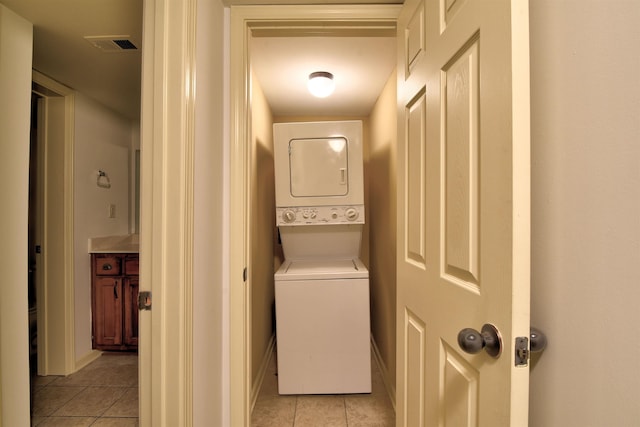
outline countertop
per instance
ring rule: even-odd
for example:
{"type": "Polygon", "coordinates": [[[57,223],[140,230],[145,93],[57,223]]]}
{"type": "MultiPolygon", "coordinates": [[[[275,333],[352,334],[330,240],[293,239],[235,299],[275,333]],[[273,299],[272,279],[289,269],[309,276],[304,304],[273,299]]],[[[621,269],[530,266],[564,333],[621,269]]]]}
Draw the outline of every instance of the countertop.
{"type": "Polygon", "coordinates": [[[114,236],[109,236],[90,238],[88,241],[88,253],[139,253],[139,234],[128,234],[130,235],[114,236]]]}

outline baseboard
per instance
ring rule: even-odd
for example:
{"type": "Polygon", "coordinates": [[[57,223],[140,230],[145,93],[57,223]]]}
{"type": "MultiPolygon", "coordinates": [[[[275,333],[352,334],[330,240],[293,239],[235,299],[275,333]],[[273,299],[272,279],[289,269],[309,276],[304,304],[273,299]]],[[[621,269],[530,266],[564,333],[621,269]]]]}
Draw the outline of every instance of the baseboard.
{"type": "Polygon", "coordinates": [[[371,336],[371,347],[374,360],[377,365],[382,377],[384,385],[395,412],[396,406],[396,397],[395,384],[389,384],[389,373],[387,368],[382,358],[378,347],[372,334],[371,336]]]}
{"type": "Polygon", "coordinates": [[[97,359],[102,355],[102,351],[96,350],[91,350],[90,352],[86,354],[81,358],[76,360],[75,363],[74,372],[78,371],[89,364],[97,359]]]}
{"type": "Polygon", "coordinates": [[[255,406],[267,371],[272,357],[273,355],[276,341],[275,338],[275,334],[273,334],[270,339],[265,352],[262,359],[258,373],[255,380],[252,385],[251,393],[250,408],[250,412],[252,412],[255,406]]]}

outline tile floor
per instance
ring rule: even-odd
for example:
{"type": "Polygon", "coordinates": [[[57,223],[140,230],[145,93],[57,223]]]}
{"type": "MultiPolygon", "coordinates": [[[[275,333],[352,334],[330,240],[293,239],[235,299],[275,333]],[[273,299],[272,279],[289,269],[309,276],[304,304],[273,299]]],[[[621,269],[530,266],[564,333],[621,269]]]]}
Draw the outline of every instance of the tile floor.
{"type": "Polygon", "coordinates": [[[87,426],[116,427],[127,427],[138,426],[138,358],[136,354],[126,353],[104,353],[101,357],[79,371],[66,377],[58,376],[37,377],[34,383],[34,397],[32,419],[32,426],[43,427],[83,427],[87,426]]]}
{"type": "Polygon", "coordinates": [[[274,352],[258,398],[252,413],[251,422],[251,427],[393,427],[395,423],[395,414],[376,364],[372,359],[372,394],[334,395],[318,395],[280,396],[277,391],[277,379],[276,356],[274,352]]]}
{"type": "MultiPolygon", "coordinates": [[[[138,426],[138,362],[136,354],[104,353],[101,357],[81,370],[66,377],[55,376],[37,377],[35,383],[32,425],[39,427],[83,427],[87,426],[106,427],[129,427],[138,426]]],[[[305,396],[280,396],[277,391],[276,356],[273,356],[252,415],[251,427],[394,427],[395,414],[376,364],[372,359],[372,394],[305,396]]]]}

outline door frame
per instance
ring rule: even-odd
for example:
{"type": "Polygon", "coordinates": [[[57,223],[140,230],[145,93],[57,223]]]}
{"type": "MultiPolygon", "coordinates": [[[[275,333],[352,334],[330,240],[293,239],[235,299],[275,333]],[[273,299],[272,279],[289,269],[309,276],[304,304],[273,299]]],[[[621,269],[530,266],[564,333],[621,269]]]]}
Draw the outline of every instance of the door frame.
{"type": "Polygon", "coordinates": [[[45,101],[42,135],[37,135],[43,142],[44,148],[41,154],[43,158],[42,199],[41,214],[43,218],[42,234],[39,238],[44,251],[42,255],[42,280],[38,280],[37,285],[38,312],[37,317],[38,375],[67,375],[74,372],[96,358],[96,354],[92,353],[80,361],[76,361],[75,349],[74,248],[73,242],[74,214],[74,119],[75,95],[73,90],[34,70],[32,74],[32,82],[44,89],[41,94],[44,98],[55,97],[63,98],[64,106],[64,123],[49,123],[47,111],[48,107],[45,101]],[[63,126],[64,139],[61,143],[62,155],[62,162],[49,160],[48,142],[52,138],[51,125],[63,126]],[[62,192],[62,215],[53,215],[55,223],[50,223],[51,210],[60,209],[60,192],[62,192]],[[47,249],[62,248],[62,253],[47,249]],[[51,182],[61,184],[51,189],[51,182]],[[54,177],[63,175],[61,183],[54,177]]]}
{"type": "Polygon", "coordinates": [[[193,299],[194,183],[196,44],[197,0],[143,0],[143,35],[144,45],[142,65],[141,111],[140,206],[140,291],[152,291],[152,310],[139,311],[139,422],[141,426],[189,426],[193,424],[193,299]]]}
{"type": "Polygon", "coordinates": [[[251,99],[251,71],[249,41],[253,34],[280,36],[305,36],[312,30],[315,35],[321,30],[328,35],[373,35],[380,31],[388,31],[392,25],[394,31],[401,5],[393,4],[363,5],[324,5],[237,6],[231,6],[230,41],[230,168],[230,219],[229,234],[235,238],[230,239],[229,278],[230,298],[229,302],[230,342],[230,408],[231,426],[248,426],[250,422],[251,366],[250,353],[251,343],[250,316],[251,286],[246,280],[246,269],[251,265],[250,252],[250,220],[249,203],[251,192],[250,183],[251,99]]]}

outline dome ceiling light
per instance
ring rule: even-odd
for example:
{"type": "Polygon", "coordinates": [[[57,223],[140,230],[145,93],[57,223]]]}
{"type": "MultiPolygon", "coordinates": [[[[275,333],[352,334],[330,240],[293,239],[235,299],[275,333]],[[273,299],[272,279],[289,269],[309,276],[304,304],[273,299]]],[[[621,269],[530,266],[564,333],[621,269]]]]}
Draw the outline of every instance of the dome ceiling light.
{"type": "Polygon", "coordinates": [[[319,98],[324,98],[330,95],[334,92],[335,87],[335,83],[333,80],[333,76],[331,73],[323,71],[319,71],[310,73],[308,83],[308,89],[311,94],[319,98]]]}

